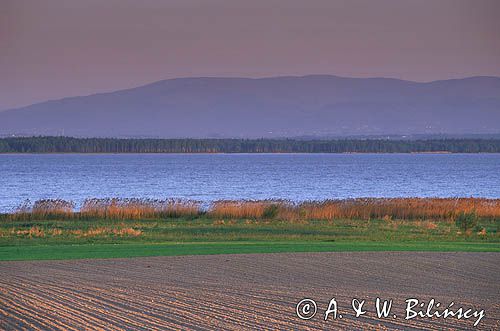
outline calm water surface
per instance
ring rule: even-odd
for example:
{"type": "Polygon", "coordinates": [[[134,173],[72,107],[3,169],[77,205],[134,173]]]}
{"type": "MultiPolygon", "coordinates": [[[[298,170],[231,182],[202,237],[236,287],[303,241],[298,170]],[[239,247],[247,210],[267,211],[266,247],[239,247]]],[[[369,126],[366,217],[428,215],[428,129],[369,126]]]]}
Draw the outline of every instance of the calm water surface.
{"type": "Polygon", "coordinates": [[[87,197],[113,197],[186,198],[210,202],[219,199],[256,199],[279,198],[295,200],[313,200],[355,197],[406,197],[410,196],[429,197],[483,197],[500,198],[500,154],[107,154],[103,155],[83,154],[47,154],[41,155],[20,154],[16,155],[0,155],[0,212],[10,211],[26,199],[59,198],[75,201],[78,205],[87,197]]]}

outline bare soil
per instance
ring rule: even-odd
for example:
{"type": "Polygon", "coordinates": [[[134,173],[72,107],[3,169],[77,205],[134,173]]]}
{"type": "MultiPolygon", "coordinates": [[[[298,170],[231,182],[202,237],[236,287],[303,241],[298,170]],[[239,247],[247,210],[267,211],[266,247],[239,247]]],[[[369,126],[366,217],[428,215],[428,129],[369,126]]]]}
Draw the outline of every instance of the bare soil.
{"type": "Polygon", "coordinates": [[[0,329],[57,330],[107,329],[112,330],[296,330],[340,329],[345,330],[415,329],[430,330],[500,330],[500,253],[487,253],[348,252],[342,253],[304,253],[195,256],[89,260],[13,262],[0,262],[0,329]],[[458,306],[485,309],[485,316],[477,327],[473,328],[474,318],[467,320],[426,318],[404,319],[407,298],[417,298],[426,302],[433,297],[445,307],[452,301],[458,306]],[[296,315],[295,306],[302,298],[313,298],[318,304],[318,314],[309,320],[301,320],[296,315]],[[375,314],[374,302],[376,297],[394,300],[392,313],[398,318],[378,319],[375,314]],[[324,311],[333,296],[337,301],[343,318],[324,320],[324,311]],[[365,299],[367,314],[354,319],[351,303],[352,298],[365,299]]]}

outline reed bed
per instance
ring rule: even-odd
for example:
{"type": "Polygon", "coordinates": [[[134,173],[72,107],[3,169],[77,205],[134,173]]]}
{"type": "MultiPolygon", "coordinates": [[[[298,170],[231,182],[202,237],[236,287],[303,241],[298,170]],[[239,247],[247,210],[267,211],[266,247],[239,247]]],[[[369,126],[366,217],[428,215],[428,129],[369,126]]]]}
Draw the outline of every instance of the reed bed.
{"type": "Polygon", "coordinates": [[[79,211],[75,210],[75,205],[73,202],[57,199],[51,199],[39,200],[33,203],[28,200],[19,206],[13,213],[9,214],[7,218],[13,220],[72,219],[110,219],[114,220],[137,219],[157,219],[177,217],[191,217],[199,215],[201,211],[200,203],[195,201],[188,200],[172,199],[159,200],[155,199],[128,199],[108,198],[102,199],[92,198],[84,201],[79,211]]]}
{"type": "Polygon", "coordinates": [[[273,218],[290,221],[305,220],[363,219],[399,219],[403,220],[426,219],[452,221],[461,213],[475,213],[478,217],[492,219],[500,219],[500,199],[462,198],[360,198],[354,199],[316,201],[309,201],[297,203],[281,200],[245,201],[220,201],[214,202],[208,212],[209,216],[220,218],[273,218]]]}
{"type": "Polygon", "coordinates": [[[243,200],[222,200],[212,203],[209,209],[207,215],[211,217],[218,218],[264,218],[267,216],[277,216],[275,215],[270,215],[273,211],[290,204],[290,202],[277,200],[263,200],[259,201],[243,200]]]}
{"type": "Polygon", "coordinates": [[[191,217],[200,214],[200,203],[195,201],[174,199],[159,200],[155,199],[121,199],[114,198],[110,199],[89,199],[85,200],[78,215],[82,218],[122,219],[166,218],[171,217],[191,217]]]}
{"type": "Polygon", "coordinates": [[[73,217],[75,205],[73,202],[60,199],[44,199],[42,200],[37,200],[32,204],[30,200],[25,200],[10,216],[18,220],[43,219],[68,219],[73,217]]]}
{"type": "Polygon", "coordinates": [[[62,200],[40,200],[32,204],[28,201],[23,204],[13,213],[8,215],[9,219],[22,220],[45,219],[110,219],[114,220],[165,219],[175,217],[205,217],[219,219],[276,219],[288,221],[354,219],[367,220],[371,219],[428,220],[453,221],[461,213],[475,213],[478,217],[488,219],[500,219],[500,199],[466,198],[368,198],[316,201],[308,201],[297,203],[284,200],[225,200],[213,202],[207,209],[203,209],[200,202],[188,200],[167,199],[163,200],[147,199],[86,199],[79,211],[75,211],[75,203],[62,200]]]}
{"type": "Polygon", "coordinates": [[[458,198],[386,198],[382,199],[378,198],[362,198],[360,199],[334,200],[319,202],[305,202],[295,206],[301,216],[307,219],[363,219],[386,218],[400,219],[404,220],[409,219],[433,219],[438,220],[453,221],[458,214],[463,213],[470,213],[474,212],[478,217],[487,218],[500,218],[500,199],[458,198]]]}
{"type": "Polygon", "coordinates": [[[351,219],[361,219],[388,218],[405,220],[422,219],[426,219],[448,221],[454,221],[457,216],[461,213],[470,213],[474,212],[478,217],[492,219],[500,218],[500,199],[460,198],[397,198],[387,199],[366,198],[362,199],[355,199],[326,201],[319,204],[312,203],[306,203],[301,206],[306,218],[323,219],[336,219],[340,218],[351,219]]]}

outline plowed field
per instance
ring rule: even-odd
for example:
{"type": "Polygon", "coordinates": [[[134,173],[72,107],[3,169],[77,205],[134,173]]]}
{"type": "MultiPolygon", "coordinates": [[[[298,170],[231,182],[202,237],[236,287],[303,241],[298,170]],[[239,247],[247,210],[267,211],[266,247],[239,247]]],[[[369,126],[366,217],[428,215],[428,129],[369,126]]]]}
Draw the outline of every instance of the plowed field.
{"type": "Polygon", "coordinates": [[[500,330],[500,253],[477,253],[355,252],[351,253],[301,253],[194,256],[59,261],[0,262],[0,329],[57,330],[107,329],[112,330],[256,330],[379,329],[466,330],[471,329],[500,330]],[[452,301],[458,306],[485,309],[485,316],[476,328],[472,328],[475,318],[466,320],[427,318],[404,319],[407,298],[417,298],[426,302],[432,298],[447,306],[452,301]],[[309,320],[300,320],[295,313],[296,304],[305,297],[317,301],[318,314],[309,320]],[[394,300],[390,318],[378,319],[375,314],[374,302],[376,297],[394,300]],[[333,296],[337,300],[342,318],[326,320],[322,319],[328,303],[333,296]],[[351,302],[352,298],[365,299],[366,314],[358,318],[354,317],[351,302]]]}

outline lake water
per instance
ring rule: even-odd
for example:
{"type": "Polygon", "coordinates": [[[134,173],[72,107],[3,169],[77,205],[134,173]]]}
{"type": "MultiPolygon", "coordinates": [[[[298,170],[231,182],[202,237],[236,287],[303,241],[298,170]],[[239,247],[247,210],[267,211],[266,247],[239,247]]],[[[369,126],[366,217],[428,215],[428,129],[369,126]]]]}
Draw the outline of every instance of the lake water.
{"type": "Polygon", "coordinates": [[[355,197],[481,197],[500,198],[500,154],[106,154],[102,155],[88,154],[46,154],[42,155],[18,154],[14,155],[0,155],[0,212],[10,211],[26,199],[59,198],[75,201],[79,205],[85,198],[102,197],[184,198],[209,202],[220,199],[258,199],[281,198],[299,201],[355,197]]]}

